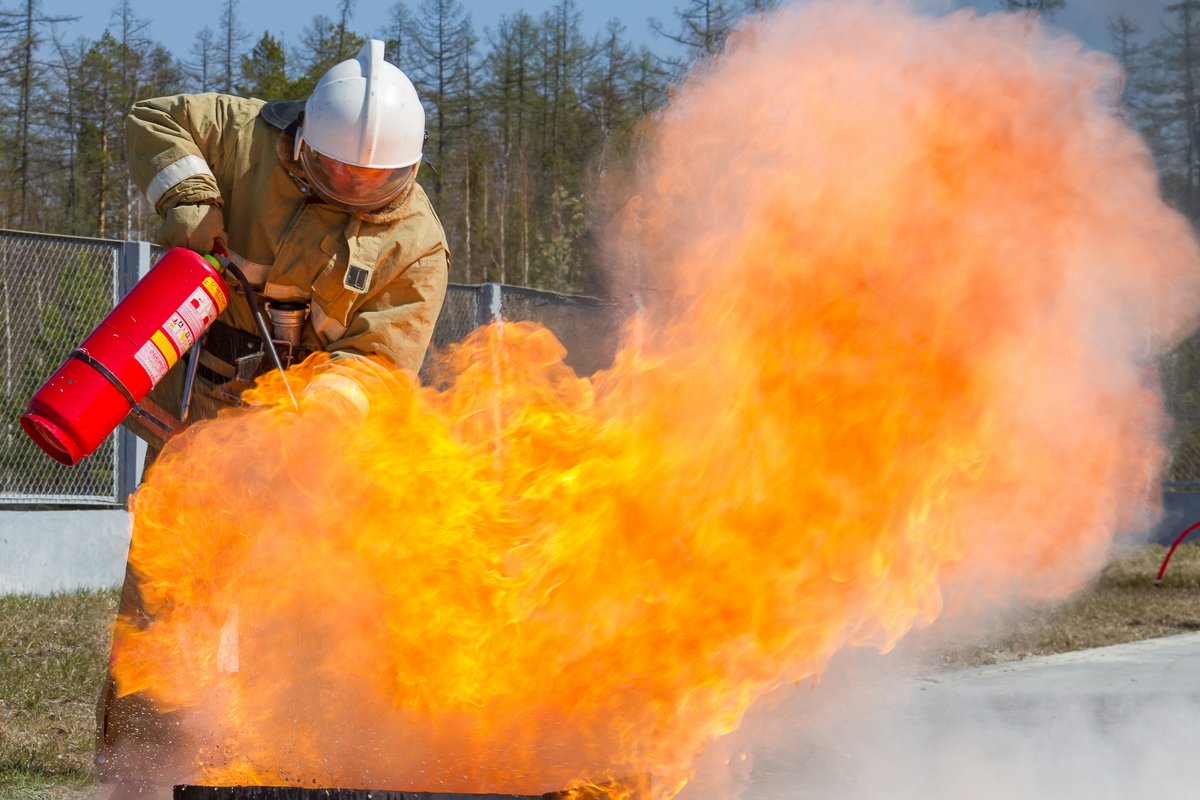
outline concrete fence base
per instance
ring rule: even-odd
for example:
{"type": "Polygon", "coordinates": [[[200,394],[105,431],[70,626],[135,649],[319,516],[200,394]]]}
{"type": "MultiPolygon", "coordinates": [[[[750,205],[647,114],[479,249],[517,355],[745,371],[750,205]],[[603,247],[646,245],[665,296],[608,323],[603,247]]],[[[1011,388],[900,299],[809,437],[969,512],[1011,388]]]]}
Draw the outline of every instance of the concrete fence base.
{"type": "MultiPolygon", "coordinates": [[[[131,516],[125,510],[72,510],[68,511],[0,511],[0,595],[25,594],[43,595],[87,589],[113,588],[121,585],[131,534],[131,516]]],[[[1200,492],[1168,492],[1164,494],[1163,516],[1149,531],[1125,541],[1145,541],[1168,544],[1186,527],[1200,519],[1200,492]]],[[[1200,531],[1192,538],[1200,543],[1200,531]]]]}
{"type": "Polygon", "coordinates": [[[87,589],[101,589],[119,586],[123,579],[131,531],[131,517],[125,510],[70,510],[66,511],[0,511],[0,595],[26,594],[43,595],[87,589]]]}

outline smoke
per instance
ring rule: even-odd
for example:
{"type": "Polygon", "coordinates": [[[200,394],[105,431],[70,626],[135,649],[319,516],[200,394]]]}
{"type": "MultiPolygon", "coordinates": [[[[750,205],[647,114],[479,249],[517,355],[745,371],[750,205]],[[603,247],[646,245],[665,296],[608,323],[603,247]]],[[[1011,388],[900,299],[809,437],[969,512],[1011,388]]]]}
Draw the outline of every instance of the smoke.
{"type": "MultiPolygon", "coordinates": [[[[311,406],[296,416],[279,377],[267,376],[250,396],[255,406],[196,426],[166,450],[137,497],[132,558],[153,623],[119,628],[113,668],[123,692],[144,692],[190,721],[198,776],[219,783],[275,782],[451,791],[543,792],[576,782],[651,778],[655,797],[667,798],[715,764],[745,764],[731,748],[747,713],[791,684],[810,681],[847,647],[887,649],[932,620],[1064,597],[1091,579],[1117,534],[1138,529],[1155,515],[1166,428],[1154,359],[1195,324],[1200,258],[1188,223],[1161,201],[1149,152],[1115,109],[1116,63],[1019,16],[923,15],[904,3],[828,2],[789,7],[738,32],[718,62],[696,70],[652,125],[618,249],[643,304],[611,369],[582,378],[563,365],[560,345],[531,324],[486,327],[448,355],[438,389],[417,387],[410,377],[351,370],[370,402],[363,419],[311,406]],[[235,618],[238,672],[228,669],[235,618]]],[[[324,364],[315,361],[288,375],[297,387],[324,364]]]]}
{"type": "MultiPolygon", "coordinates": [[[[737,768],[713,765],[712,773],[735,779],[726,795],[752,800],[842,797],[848,800],[938,800],[957,796],[996,800],[1020,797],[1071,800],[1187,795],[1200,777],[1200,768],[1176,744],[1186,741],[1200,707],[1188,682],[1171,683],[1178,670],[1132,651],[1133,645],[1062,670],[1063,656],[915,679],[898,675],[894,664],[858,657],[835,659],[826,682],[812,690],[786,690],[769,708],[753,713],[731,743],[733,755],[709,760],[729,762],[737,768]]],[[[694,783],[679,798],[704,797],[705,787],[694,783]]],[[[1186,637],[1194,649],[1196,637],[1186,637]]]]}
{"type": "MultiPolygon", "coordinates": [[[[954,450],[904,455],[948,466],[939,511],[964,535],[942,578],[950,602],[974,607],[1011,596],[1051,597],[1095,571],[1116,531],[1142,530],[1155,515],[1164,428],[1154,367],[1156,356],[1194,325],[1196,306],[1195,246],[1188,224],[1161,202],[1150,153],[1115,107],[1122,75],[1115,61],[1021,15],[917,15],[907,3],[852,3],[795,5],[735,36],[719,64],[696,73],[665,114],[642,186],[639,264],[670,265],[658,284],[682,288],[692,332],[714,333],[714,350],[733,361],[761,355],[790,358],[798,409],[822,400],[843,408],[880,399],[872,414],[904,416],[902,437],[923,437],[954,450]],[[749,337],[793,339],[794,345],[764,345],[725,335],[735,325],[749,337]],[[958,424],[975,428],[972,435],[950,442],[958,424]]],[[[849,487],[898,460],[901,450],[881,448],[840,474],[849,487]]]]}

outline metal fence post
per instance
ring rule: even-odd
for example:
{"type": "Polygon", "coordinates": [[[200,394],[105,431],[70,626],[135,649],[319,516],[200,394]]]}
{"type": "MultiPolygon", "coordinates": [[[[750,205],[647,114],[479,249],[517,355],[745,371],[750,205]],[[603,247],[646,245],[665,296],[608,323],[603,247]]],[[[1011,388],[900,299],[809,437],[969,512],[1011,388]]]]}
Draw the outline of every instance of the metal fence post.
{"type": "MultiPolygon", "coordinates": [[[[141,440],[122,425],[117,433],[117,498],[119,503],[128,507],[128,499],[140,481],[141,465],[144,457],[145,447],[141,440]]],[[[114,299],[114,305],[131,290],[134,285],[149,271],[151,251],[150,243],[137,241],[123,241],[118,250],[118,268],[117,293],[114,299]]]]}
{"type": "Polygon", "coordinates": [[[475,323],[476,327],[500,321],[502,317],[501,309],[502,293],[501,284],[493,283],[485,283],[480,285],[478,299],[475,311],[475,323]]]}

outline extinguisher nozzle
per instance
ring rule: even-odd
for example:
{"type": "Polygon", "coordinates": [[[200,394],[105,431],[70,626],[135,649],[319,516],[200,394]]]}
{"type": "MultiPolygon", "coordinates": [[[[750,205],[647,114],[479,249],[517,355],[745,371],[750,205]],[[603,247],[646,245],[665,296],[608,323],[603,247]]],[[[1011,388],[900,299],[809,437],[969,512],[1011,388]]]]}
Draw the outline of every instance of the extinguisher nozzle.
{"type": "Polygon", "coordinates": [[[30,437],[48,456],[67,466],[74,466],[84,455],[79,446],[70,435],[49,419],[36,411],[28,410],[20,419],[21,426],[30,437]]]}

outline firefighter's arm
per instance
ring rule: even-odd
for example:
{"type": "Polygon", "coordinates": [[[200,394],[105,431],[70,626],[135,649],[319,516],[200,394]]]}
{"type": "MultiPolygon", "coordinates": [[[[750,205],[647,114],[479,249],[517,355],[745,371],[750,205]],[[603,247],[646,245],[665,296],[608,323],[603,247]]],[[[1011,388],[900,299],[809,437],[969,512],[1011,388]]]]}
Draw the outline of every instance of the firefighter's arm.
{"type": "Polygon", "coordinates": [[[327,409],[342,416],[349,415],[365,418],[370,409],[370,398],[386,390],[386,386],[393,379],[387,366],[370,357],[345,355],[328,362],[301,391],[297,399],[301,412],[311,412],[315,409],[327,409]]]}
{"type": "Polygon", "coordinates": [[[448,254],[440,248],[411,263],[370,296],[351,316],[346,326],[325,348],[332,353],[349,353],[376,356],[406,370],[419,371],[445,297],[448,277],[448,254]]]}
{"type": "Polygon", "coordinates": [[[170,96],[139,101],[131,108],[126,127],[127,159],[132,180],[146,195],[164,221],[159,231],[159,243],[165,246],[185,246],[200,252],[209,252],[225,239],[223,218],[220,211],[223,201],[213,167],[220,164],[249,111],[240,107],[236,98],[212,94],[170,96]]]}
{"type": "Polygon", "coordinates": [[[334,407],[345,413],[352,413],[365,417],[370,408],[370,397],[383,390],[390,381],[402,379],[397,368],[415,375],[419,370],[445,296],[448,270],[447,256],[443,249],[414,262],[369,299],[353,316],[339,338],[328,345],[331,357],[328,367],[317,374],[303,391],[300,398],[301,408],[334,407]]]}

